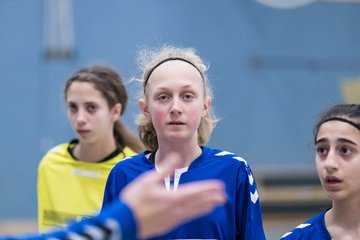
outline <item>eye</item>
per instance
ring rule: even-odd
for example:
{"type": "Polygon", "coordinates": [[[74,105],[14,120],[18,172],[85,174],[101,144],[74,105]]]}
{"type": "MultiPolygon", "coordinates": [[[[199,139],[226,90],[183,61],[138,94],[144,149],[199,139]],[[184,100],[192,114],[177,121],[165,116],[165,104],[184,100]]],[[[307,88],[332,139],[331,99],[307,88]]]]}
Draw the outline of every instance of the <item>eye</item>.
{"type": "Polygon", "coordinates": [[[323,146],[317,146],[316,148],[316,152],[319,156],[323,156],[327,154],[328,153],[328,149],[323,146]]]}
{"type": "Polygon", "coordinates": [[[97,106],[94,104],[90,104],[86,106],[86,108],[87,112],[92,113],[93,113],[97,110],[97,106]]]}
{"type": "Polygon", "coordinates": [[[76,104],[72,103],[68,103],[68,110],[72,113],[73,113],[77,112],[78,108],[76,104]]]}
{"type": "Polygon", "coordinates": [[[186,101],[191,101],[194,97],[194,95],[190,93],[187,93],[183,95],[183,99],[186,101]]]}
{"type": "Polygon", "coordinates": [[[162,102],[168,101],[170,98],[171,97],[167,94],[164,93],[160,94],[157,96],[157,100],[161,101],[162,102]]]}
{"type": "Polygon", "coordinates": [[[344,155],[348,155],[352,153],[353,152],[351,148],[345,146],[340,148],[340,153],[344,155]]]}

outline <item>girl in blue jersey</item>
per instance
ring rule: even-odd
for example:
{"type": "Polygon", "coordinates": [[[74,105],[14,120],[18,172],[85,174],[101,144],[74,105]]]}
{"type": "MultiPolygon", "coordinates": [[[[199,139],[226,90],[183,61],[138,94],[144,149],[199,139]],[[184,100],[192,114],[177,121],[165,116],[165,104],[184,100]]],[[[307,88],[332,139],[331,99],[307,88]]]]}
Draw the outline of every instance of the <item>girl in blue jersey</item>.
{"type": "MultiPolygon", "coordinates": [[[[154,168],[159,169],[159,164],[168,160],[167,155],[171,152],[175,152],[181,156],[181,166],[170,176],[164,179],[165,185],[168,191],[176,191],[178,187],[185,183],[207,179],[218,179],[224,182],[227,196],[227,203],[208,214],[181,225],[166,234],[158,236],[152,239],[247,239],[260,240],[265,239],[258,193],[252,172],[247,162],[242,158],[231,152],[209,148],[204,146],[209,139],[217,120],[211,108],[211,91],[206,74],[207,67],[193,49],[166,46],[157,51],[147,50],[142,51],[139,58],[143,71],[142,81],[144,97],[138,102],[143,113],[138,117],[139,133],[141,138],[149,150],[119,163],[112,169],[106,184],[103,207],[107,206],[127,184],[139,175],[154,168]]],[[[159,221],[155,217],[154,222],[159,221]]]]}
{"type": "Polygon", "coordinates": [[[360,105],[356,104],[340,104],[332,107],[323,114],[316,126],[314,136],[316,151],[316,167],[321,183],[326,194],[332,200],[332,206],[329,210],[324,211],[282,236],[281,240],[323,240],[360,239],[360,179],[359,175],[360,169],[360,105]]]}

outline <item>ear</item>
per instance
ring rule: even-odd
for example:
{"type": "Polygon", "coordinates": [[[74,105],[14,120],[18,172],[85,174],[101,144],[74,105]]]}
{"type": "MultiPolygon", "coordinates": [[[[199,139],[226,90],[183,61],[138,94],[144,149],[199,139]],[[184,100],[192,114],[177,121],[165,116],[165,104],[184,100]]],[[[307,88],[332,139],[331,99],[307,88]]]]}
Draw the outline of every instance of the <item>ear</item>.
{"type": "Polygon", "coordinates": [[[211,106],[211,99],[210,97],[206,97],[205,101],[204,102],[204,108],[202,114],[202,116],[205,116],[210,108],[211,106]]]}
{"type": "Polygon", "coordinates": [[[119,118],[121,114],[122,109],[122,105],[119,103],[118,103],[113,106],[111,111],[112,117],[113,122],[114,122],[119,119],[119,118]]]}
{"type": "Polygon", "coordinates": [[[145,99],[140,99],[139,102],[139,106],[143,114],[147,117],[151,116],[150,115],[149,111],[148,110],[148,106],[145,99]]]}

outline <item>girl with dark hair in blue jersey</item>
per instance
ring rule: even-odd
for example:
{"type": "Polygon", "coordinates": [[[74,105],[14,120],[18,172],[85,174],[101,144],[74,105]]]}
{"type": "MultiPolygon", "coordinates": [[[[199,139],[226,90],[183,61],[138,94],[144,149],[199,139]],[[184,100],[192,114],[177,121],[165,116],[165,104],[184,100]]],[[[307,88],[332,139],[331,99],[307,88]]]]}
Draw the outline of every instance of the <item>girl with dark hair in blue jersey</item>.
{"type": "MultiPolygon", "coordinates": [[[[260,240],[265,239],[262,223],[260,203],[255,181],[249,165],[244,159],[233,153],[226,151],[209,148],[204,146],[207,142],[217,121],[211,107],[211,91],[206,74],[207,68],[194,49],[166,46],[158,50],[145,50],[140,53],[139,61],[143,68],[142,84],[144,97],[140,99],[139,104],[142,111],[137,120],[140,137],[145,144],[148,150],[115,165],[108,178],[104,196],[103,207],[108,205],[122,189],[141,173],[154,169],[161,170],[159,164],[167,160],[166,156],[170,152],[175,152],[181,156],[181,166],[170,176],[164,179],[166,190],[175,191],[185,183],[207,179],[217,179],[224,182],[228,200],[226,204],[218,207],[210,213],[181,225],[166,234],[160,235],[151,239],[249,239],[260,240]]],[[[154,222],[159,221],[155,217],[154,222]]]]}
{"type": "Polygon", "coordinates": [[[326,194],[332,201],[332,207],[324,211],[297,227],[293,230],[283,235],[282,240],[325,240],[360,239],[360,180],[359,176],[360,168],[360,105],[356,104],[340,104],[332,107],[325,112],[316,125],[314,133],[314,142],[316,150],[316,167],[323,189],[326,194]]]}

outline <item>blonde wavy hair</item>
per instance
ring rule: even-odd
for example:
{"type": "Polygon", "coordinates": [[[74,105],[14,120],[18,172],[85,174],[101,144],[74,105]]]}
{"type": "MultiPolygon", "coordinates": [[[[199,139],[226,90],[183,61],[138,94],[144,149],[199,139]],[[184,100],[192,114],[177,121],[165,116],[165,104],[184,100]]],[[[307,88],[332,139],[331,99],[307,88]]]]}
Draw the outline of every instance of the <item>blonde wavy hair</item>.
{"type": "MultiPolygon", "coordinates": [[[[181,48],[167,45],[157,49],[143,49],[139,52],[137,60],[140,68],[143,73],[141,79],[139,79],[142,85],[142,93],[143,97],[146,97],[147,91],[147,81],[153,70],[163,62],[173,58],[179,58],[194,66],[199,71],[202,76],[205,96],[203,96],[212,98],[212,90],[207,77],[206,72],[208,68],[200,57],[196,54],[196,50],[192,48],[181,48]]],[[[136,122],[138,126],[139,134],[140,138],[147,148],[152,151],[156,151],[158,148],[157,134],[150,118],[141,113],[136,117],[136,122]]],[[[218,120],[211,106],[210,106],[206,115],[201,118],[200,124],[198,130],[198,145],[205,145],[209,140],[213,130],[215,127],[218,120]]]]}

